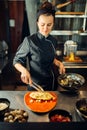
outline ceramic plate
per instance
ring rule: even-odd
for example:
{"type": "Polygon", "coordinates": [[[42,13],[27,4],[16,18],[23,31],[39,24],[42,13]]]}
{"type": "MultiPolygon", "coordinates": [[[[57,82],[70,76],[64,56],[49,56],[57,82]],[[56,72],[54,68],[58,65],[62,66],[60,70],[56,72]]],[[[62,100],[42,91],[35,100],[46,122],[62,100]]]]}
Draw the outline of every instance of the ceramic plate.
{"type": "Polygon", "coordinates": [[[51,93],[54,97],[54,99],[48,101],[44,100],[46,101],[41,101],[33,99],[29,96],[31,93],[32,92],[27,92],[24,96],[24,100],[25,104],[28,108],[34,112],[43,113],[47,112],[51,110],[56,106],[58,98],[56,94],[54,92],[50,92],[50,95],[51,93]]]}

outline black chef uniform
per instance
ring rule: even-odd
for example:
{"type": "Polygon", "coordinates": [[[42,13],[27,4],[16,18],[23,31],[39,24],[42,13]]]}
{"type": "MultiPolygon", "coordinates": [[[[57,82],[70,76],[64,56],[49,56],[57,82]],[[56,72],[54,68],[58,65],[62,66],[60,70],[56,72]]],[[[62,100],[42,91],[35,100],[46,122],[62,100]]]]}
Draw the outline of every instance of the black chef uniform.
{"type": "MultiPolygon", "coordinates": [[[[18,63],[24,64],[26,60],[26,57],[28,57],[29,65],[30,70],[29,70],[33,81],[40,85],[46,90],[53,90],[54,86],[54,82],[53,65],[53,61],[55,57],[55,50],[57,46],[57,42],[55,38],[53,36],[49,35],[48,37],[44,37],[43,35],[38,32],[37,33],[30,35],[32,36],[25,37],[22,43],[18,48],[14,58],[13,60],[13,64],[18,63]]],[[[32,88],[28,87],[29,90],[32,88]]]]}

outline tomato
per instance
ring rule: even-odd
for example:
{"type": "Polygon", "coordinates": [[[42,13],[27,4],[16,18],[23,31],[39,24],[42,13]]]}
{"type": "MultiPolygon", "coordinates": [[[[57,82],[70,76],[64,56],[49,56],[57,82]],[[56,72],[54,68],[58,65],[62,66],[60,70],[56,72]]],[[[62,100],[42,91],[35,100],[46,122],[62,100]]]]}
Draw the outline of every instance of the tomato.
{"type": "Polygon", "coordinates": [[[53,115],[51,118],[51,122],[70,122],[71,121],[69,117],[64,117],[66,116],[56,114],[57,115],[53,115]]]}

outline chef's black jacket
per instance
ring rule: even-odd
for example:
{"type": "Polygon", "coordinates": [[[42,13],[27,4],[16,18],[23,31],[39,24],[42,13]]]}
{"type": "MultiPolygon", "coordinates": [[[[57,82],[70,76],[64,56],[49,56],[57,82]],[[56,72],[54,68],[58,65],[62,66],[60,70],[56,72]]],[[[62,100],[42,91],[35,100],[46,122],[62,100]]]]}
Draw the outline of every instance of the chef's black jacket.
{"type": "MultiPolygon", "coordinates": [[[[43,35],[38,32],[37,33],[30,35],[32,36],[25,37],[23,41],[18,48],[14,58],[13,60],[13,64],[20,63],[23,65],[25,64],[26,58],[27,57],[28,57],[29,65],[30,70],[29,70],[33,81],[40,85],[42,85],[42,87],[46,90],[53,90],[54,82],[53,65],[53,61],[55,57],[55,52],[57,45],[57,41],[53,36],[49,35],[48,37],[44,37],[43,35]]],[[[30,87],[29,88],[30,90],[30,87]]]]}

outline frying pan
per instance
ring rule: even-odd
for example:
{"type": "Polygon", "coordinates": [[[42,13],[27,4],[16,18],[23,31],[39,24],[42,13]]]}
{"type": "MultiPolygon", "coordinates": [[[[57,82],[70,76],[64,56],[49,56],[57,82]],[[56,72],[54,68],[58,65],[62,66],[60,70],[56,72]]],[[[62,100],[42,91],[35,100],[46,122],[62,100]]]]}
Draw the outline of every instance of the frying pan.
{"type": "Polygon", "coordinates": [[[64,89],[72,91],[77,91],[85,82],[85,80],[83,76],[79,74],[75,73],[65,73],[67,74],[63,74],[59,76],[57,80],[58,80],[58,84],[64,89]]]}

